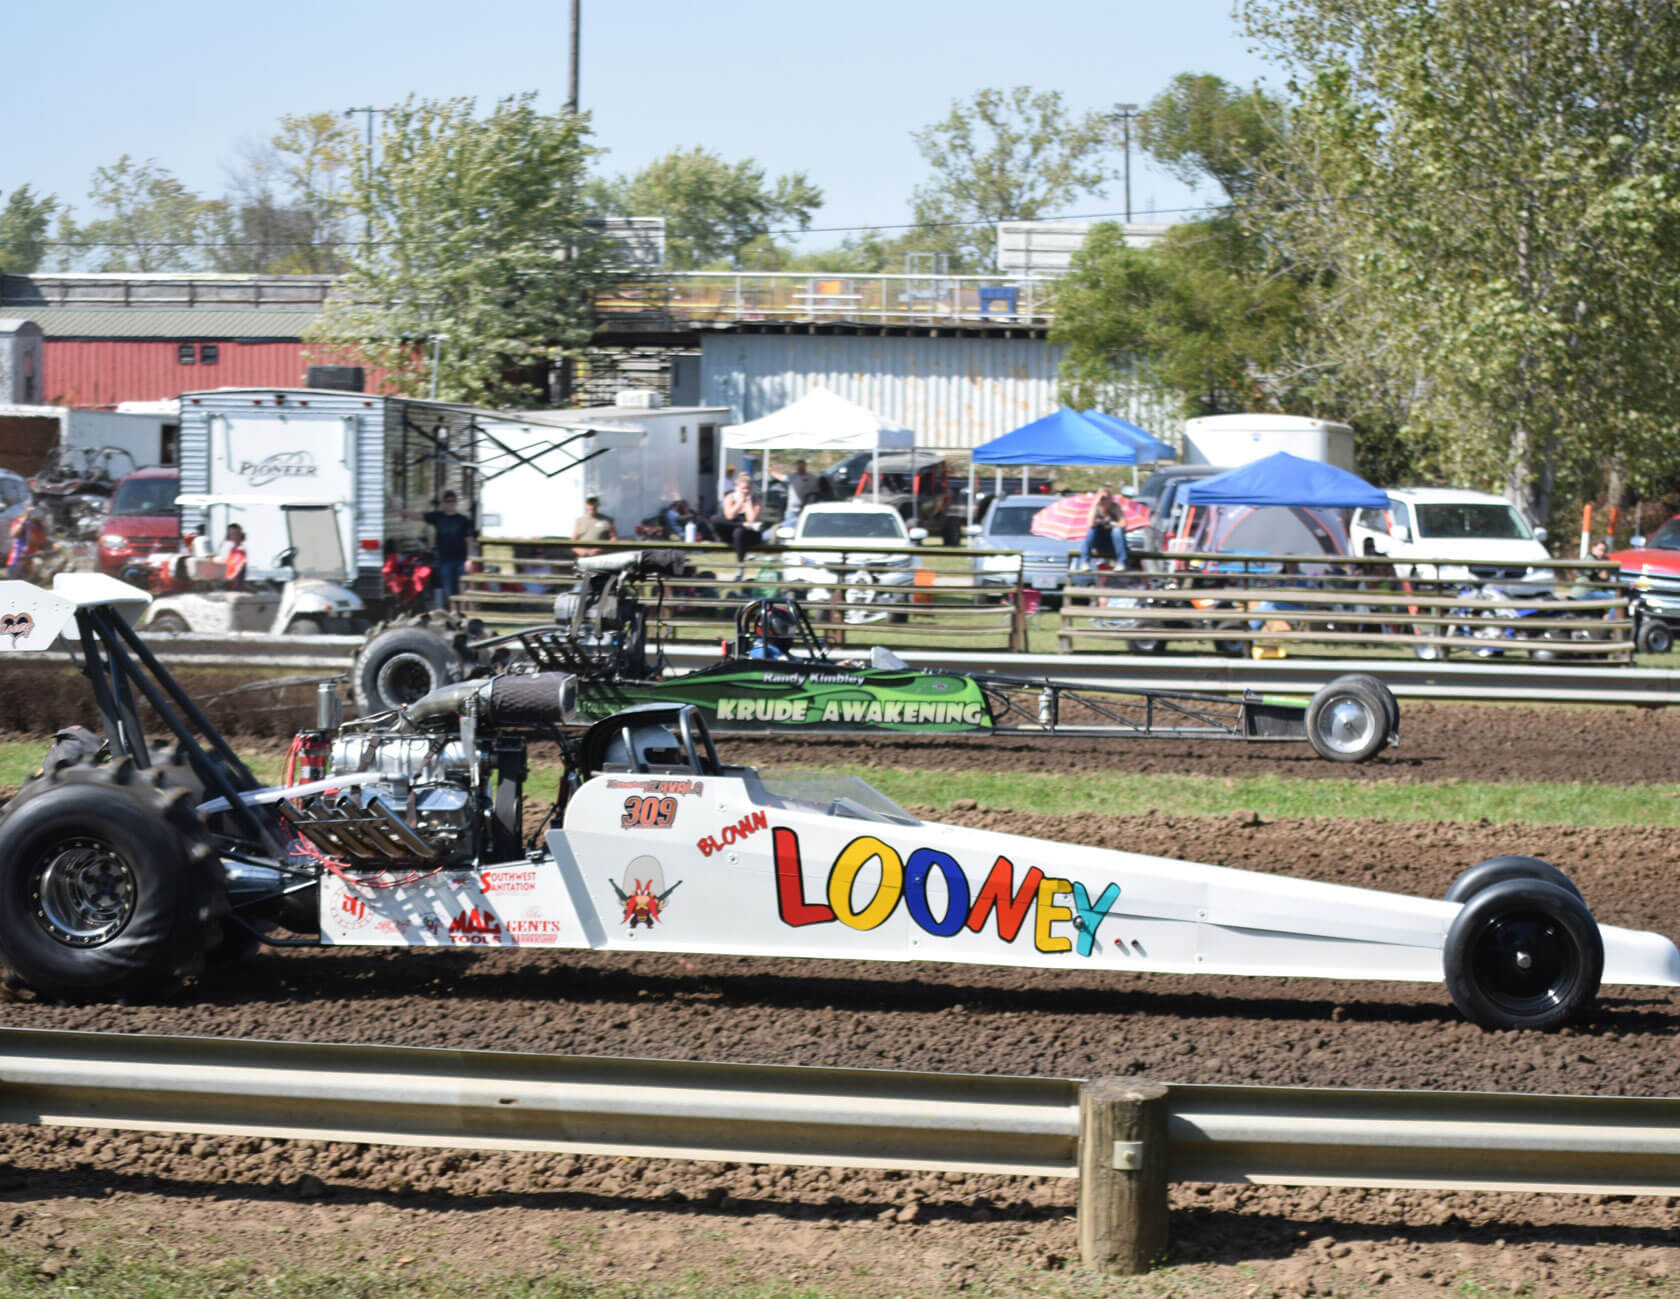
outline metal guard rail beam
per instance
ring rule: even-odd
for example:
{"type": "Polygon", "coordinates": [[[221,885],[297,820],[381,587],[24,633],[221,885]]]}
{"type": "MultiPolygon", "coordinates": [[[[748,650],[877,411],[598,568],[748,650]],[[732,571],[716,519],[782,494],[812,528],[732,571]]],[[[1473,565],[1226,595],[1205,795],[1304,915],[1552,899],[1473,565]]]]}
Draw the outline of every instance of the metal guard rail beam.
{"type": "MultiPolygon", "coordinates": [[[[1400,659],[1292,659],[1255,661],[1214,656],[1174,657],[1073,654],[1016,654],[985,651],[900,649],[895,651],[914,667],[1028,677],[1052,677],[1068,684],[1141,689],[1309,694],[1337,675],[1358,672],[1380,676],[1398,696],[1420,699],[1589,703],[1658,706],[1680,704],[1680,670],[1561,664],[1528,665],[1400,659]]],[[[184,634],[148,635],[148,641],[165,662],[176,667],[346,671],[361,637],[265,637],[255,633],[218,636],[184,634]]],[[[688,671],[716,663],[716,648],[698,643],[667,644],[663,655],[673,669],[688,671]]],[[[61,666],[65,659],[52,655],[11,661],[61,666]]]]}
{"type": "MultiPolygon", "coordinates": [[[[13,1029],[0,1029],[0,1122],[395,1144],[1059,1176],[1077,1175],[1079,1080],[1010,1077],[13,1029]]],[[[1167,1167],[1170,1181],[1680,1195],[1680,1099],[1168,1084],[1167,1167]]]]}

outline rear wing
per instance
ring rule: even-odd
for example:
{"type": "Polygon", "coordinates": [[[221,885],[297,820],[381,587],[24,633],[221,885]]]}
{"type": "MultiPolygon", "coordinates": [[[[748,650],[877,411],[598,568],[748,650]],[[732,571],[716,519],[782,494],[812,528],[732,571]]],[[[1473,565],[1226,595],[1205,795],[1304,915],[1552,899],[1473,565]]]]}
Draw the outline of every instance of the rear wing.
{"type": "Polygon", "coordinates": [[[58,574],[51,591],[21,580],[0,581],[0,653],[44,651],[50,649],[80,608],[111,607],[130,617],[151,602],[149,593],[104,574],[82,572],[58,574]]]}

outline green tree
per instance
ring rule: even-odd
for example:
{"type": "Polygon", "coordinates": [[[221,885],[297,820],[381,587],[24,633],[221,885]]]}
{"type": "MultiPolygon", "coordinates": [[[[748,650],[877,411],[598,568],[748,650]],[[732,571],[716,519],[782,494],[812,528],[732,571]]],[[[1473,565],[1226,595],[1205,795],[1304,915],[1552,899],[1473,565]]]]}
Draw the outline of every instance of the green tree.
{"type": "Polygon", "coordinates": [[[333,274],[342,270],[345,263],[347,188],[355,143],[354,134],[338,114],[324,112],[281,117],[280,130],[262,145],[247,149],[233,174],[212,257],[215,269],[251,273],[333,274]]]}
{"type": "Polygon", "coordinates": [[[80,250],[76,260],[97,271],[165,272],[195,270],[204,265],[207,245],[218,231],[227,209],[224,201],[202,199],[153,159],[138,162],[125,153],[113,165],[96,168],[88,195],[106,214],[80,226],[67,218],[60,226],[60,236],[72,239],[80,250]]]}
{"type": "Polygon", "coordinates": [[[1063,401],[1080,408],[1116,405],[1122,391],[1142,386],[1177,403],[1189,415],[1253,410],[1298,410],[1309,406],[1312,374],[1295,369],[1290,351],[1303,326],[1303,295],[1297,279],[1280,269],[1267,269],[1259,240],[1230,217],[1176,225],[1155,245],[1141,248],[1128,245],[1119,224],[1095,225],[1057,288],[1051,340],[1067,347],[1060,372],[1063,401]]]}
{"type": "Polygon", "coordinates": [[[361,156],[353,157],[348,184],[349,210],[358,229],[368,221],[372,240],[354,250],[341,289],[328,303],[310,336],[383,372],[397,392],[427,392],[431,376],[428,339],[445,333],[437,390],[446,399],[507,407],[537,401],[547,367],[568,349],[586,342],[592,325],[590,296],[601,275],[602,251],[587,231],[581,189],[590,155],[588,115],[538,112],[533,92],[504,98],[482,117],[472,99],[410,99],[386,112],[370,184],[361,156]]]}
{"type": "Polygon", "coordinates": [[[45,255],[47,230],[53,214],[59,206],[56,196],[36,196],[26,184],[11,192],[0,212],[0,273],[26,274],[38,269],[45,255]]]}
{"type": "Polygon", "coordinates": [[[1256,88],[1244,91],[1211,74],[1179,73],[1138,117],[1138,136],[1141,147],[1181,181],[1193,187],[1204,179],[1212,179],[1234,203],[1251,196],[1263,157],[1281,142],[1285,117],[1283,101],[1256,88]]]}
{"type": "Polygon", "coordinates": [[[592,182],[588,197],[602,215],[663,217],[666,223],[667,261],[674,269],[698,269],[717,264],[740,269],[756,256],[760,264],[777,256],[770,248],[772,232],[782,227],[808,228],[813,214],[823,205],[823,193],[800,171],[768,179],[763,167],[750,157],[731,164],[707,149],[698,147],[670,152],[633,175],[592,182]]]}
{"type": "Polygon", "coordinates": [[[1100,194],[1113,172],[1104,159],[1112,144],[1112,126],[1104,113],[1071,114],[1057,91],[1036,93],[1024,85],[1010,90],[984,89],[965,102],[954,102],[948,117],[911,135],[933,175],[913,192],[912,205],[924,249],[952,252],[960,268],[979,270],[995,268],[996,222],[1043,218],[1082,194],[1100,194]]]}
{"type": "Polygon", "coordinates": [[[1272,230],[1324,286],[1312,350],[1333,369],[1331,382],[1348,405],[1382,412],[1454,477],[1496,485],[1532,516],[1545,521],[1557,500],[1594,491],[1605,466],[1622,466],[1635,485],[1672,463],[1680,386],[1671,355],[1680,315],[1680,8],[1647,0],[1573,0],[1566,6],[1515,6],[1493,0],[1251,0],[1242,11],[1249,27],[1293,73],[1297,96],[1281,164],[1267,169],[1257,188],[1272,230]]]}

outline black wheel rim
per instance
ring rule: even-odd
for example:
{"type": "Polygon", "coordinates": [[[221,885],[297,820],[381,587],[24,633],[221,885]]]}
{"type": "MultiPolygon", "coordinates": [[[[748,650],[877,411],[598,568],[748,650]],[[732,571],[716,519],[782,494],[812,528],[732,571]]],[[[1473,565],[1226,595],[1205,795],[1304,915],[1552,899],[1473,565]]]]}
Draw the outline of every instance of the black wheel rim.
{"type": "Polygon", "coordinates": [[[388,707],[412,704],[434,689],[434,672],[432,666],[423,656],[413,653],[403,653],[392,657],[379,670],[377,677],[380,696],[388,707]]]}
{"type": "Polygon", "coordinates": [[[1471,948],[1471,966],[1477,987],[1493,1005],[1516,1019],[1541,1015],[1567,1002],[1579,976],[1580,962],[1576,943],[1566,927],[1542,911],[1516,911],[1490,919],[1476,935],[1471,948]]]}
{"type": "Polygon", "coordinates": [[[118,853],[96,839],[78,838],[55,842],[43,849],[31,874],[32,905],[37,922],[55,940],[71,947],[90,948],[103,944],[121,932],[133,915],[137,891],[133,873],[118,853]]]}

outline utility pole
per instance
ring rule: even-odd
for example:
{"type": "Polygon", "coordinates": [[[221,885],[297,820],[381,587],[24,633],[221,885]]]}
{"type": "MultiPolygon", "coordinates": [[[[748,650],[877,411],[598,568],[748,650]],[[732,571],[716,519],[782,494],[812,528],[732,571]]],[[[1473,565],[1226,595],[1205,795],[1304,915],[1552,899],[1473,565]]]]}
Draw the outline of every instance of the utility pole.
{"type": "Polygon", "coordinates": [[[371,257],[372,243],[372,209],[374,138],[374,117],[389,110],[371,106],[347,108],[342,116],[349,118],[359,113],[366,116],[366,206],[364,224],[364,258],[371,257]]]}
{"type": "Polygon", "coordinates": [[[438,397],[440,352],[440,346],[443,341],[449,340],[450,335],[446,333],[431,335],[431,367],[429,390],[430,400],[436,401],[438,397]]]}
{"type": "Polygon", "coordinates": [[[579,111],[579,81],[581,0],[571,0],[570,12],[569,74],[567,108],[569,114],[576,115],[579,111]]]}
{"type": "Polygon", "coordinates": [[[1132,221],[1131,183],[1130,168],[1131,136],[1131,122],[1139,107],[1137,104],[1119,104],[1109,116],[1111,121],[1118,121],[1122,125],[1123,133],[1124,214],[1125,222],[1129,225],[1132,221]]]}

